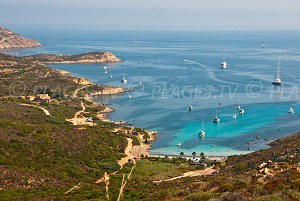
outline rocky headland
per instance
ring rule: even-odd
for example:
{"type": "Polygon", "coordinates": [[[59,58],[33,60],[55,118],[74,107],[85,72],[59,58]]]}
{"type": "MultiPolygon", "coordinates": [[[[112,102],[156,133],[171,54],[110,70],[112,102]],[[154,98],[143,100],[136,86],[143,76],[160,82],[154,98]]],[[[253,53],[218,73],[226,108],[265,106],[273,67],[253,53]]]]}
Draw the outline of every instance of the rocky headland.
{"type": "Polygon", "coordinates": [[[90,52],[88,53],[83,54],[65,55],[45,54],[40,54],[27,56],[21,57],[23,58],[32,61],[37,61],[48,64],[59,64],[80,63],[101,63],[118,62],[122,62],[122,60],[118,58],[110,52],[90,52]]]}
{"type": "Polygon", "coordinates": [[[24,48],[37,47],[42,45],[33,39],[25,38],[7,29],[3,28],[0,27],[0,49],[20,48],[24,48]]]}

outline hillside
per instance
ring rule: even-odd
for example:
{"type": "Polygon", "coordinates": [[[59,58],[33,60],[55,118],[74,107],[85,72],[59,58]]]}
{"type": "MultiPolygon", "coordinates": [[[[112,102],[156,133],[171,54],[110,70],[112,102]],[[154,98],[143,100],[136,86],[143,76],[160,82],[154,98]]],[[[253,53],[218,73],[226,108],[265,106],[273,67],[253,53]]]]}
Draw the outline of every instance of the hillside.
{"type": "Polygon", "coordinates": [[[41,44],[34,40],[33,39],[25,38],[7,29],[3,28],[0,27],[0,49],[17,48],[24,48],[41,46],[41,44]]]}
{"type": "Polygon", "coordinates": [[[21,58],[26,59],[32,61],[38,61],[44,63],[56,64],[71,63],[98,63],[117,62],[121,62],[122,60],[118,58],[115,57],[112,53],[108,52],[91,52],[83,54],[65,55],[44,54],[25,56],[21,58]]]}

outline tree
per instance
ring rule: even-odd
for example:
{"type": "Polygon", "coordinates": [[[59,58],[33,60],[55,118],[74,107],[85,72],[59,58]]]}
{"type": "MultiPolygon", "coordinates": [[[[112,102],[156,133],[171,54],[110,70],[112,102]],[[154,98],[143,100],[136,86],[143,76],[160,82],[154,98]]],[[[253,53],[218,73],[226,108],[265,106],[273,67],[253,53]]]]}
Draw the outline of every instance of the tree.
{"type": "Polygon", "coordinates": [[[168,156],[166,154],[165,159],[166,163],[168,160],[168,156]]]}
{"type": "Polygon", "coordinates": [[[181,159],[184,155],[184,152],[182,152],[180,153],[181,159]]]}
{"type": "Polygon", "coordinates": [[[205,159],[205,156],[203,152],[202,151],[200,155],[201,159],[205,159]]]}
{"type": "Polygon", "coordinates": [[[146,131],[143,136],[143,140],[144,138],[146,145],[148,143],[148,139],[151,137],[149,135],[146,131]]]}
{"type": "Polygon", "coordinates": [[[195,158],[196,154],[196,152],[193,152],[192,154],[193,156],[193,160],[195,158]]]}

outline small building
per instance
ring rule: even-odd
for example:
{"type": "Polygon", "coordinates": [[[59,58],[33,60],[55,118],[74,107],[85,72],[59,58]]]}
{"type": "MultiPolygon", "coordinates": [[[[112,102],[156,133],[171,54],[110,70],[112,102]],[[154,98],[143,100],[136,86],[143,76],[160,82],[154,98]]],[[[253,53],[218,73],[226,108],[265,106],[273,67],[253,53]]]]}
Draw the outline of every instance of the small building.
{"type": "Polygon", "coordinates": [[[38,100],[50,100],[51,99],[49,95],[47,94],[37,94],[36,97],[38,100]]]}
{"type": "Polygon", "coordinates": [[[27,100],[34,101],[36,98],[36,96],[26,96],[25,99],[27,100]]]}

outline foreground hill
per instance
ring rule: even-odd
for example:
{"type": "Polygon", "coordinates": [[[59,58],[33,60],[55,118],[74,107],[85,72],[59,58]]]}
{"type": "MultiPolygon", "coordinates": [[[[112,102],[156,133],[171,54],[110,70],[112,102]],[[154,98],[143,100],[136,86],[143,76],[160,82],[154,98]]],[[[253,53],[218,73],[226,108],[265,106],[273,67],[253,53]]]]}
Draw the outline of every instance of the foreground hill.
{"type": "Polygon", "coordinates": [[[98,63],[117,62],[121,62],[122,60],[118,58],[115,57],[112,53],[108,52],[91,52],[83,54],[68,55],[64,55],[44,54],[40,54],[27,56],[21,57],[27,60],[34,61],[38,61],[44,63],[57,64],[61,64],[66,63],[64,64],[71,63],[98,63]]]}
{"type": "Polygon", "coordinates": [[[41,46],[41,44],[34,40],[33,39],[25,38],[7,29],[3,28],[0,27],[0,49],[17,48],[21,48],[34,47],[41,46]]]}

